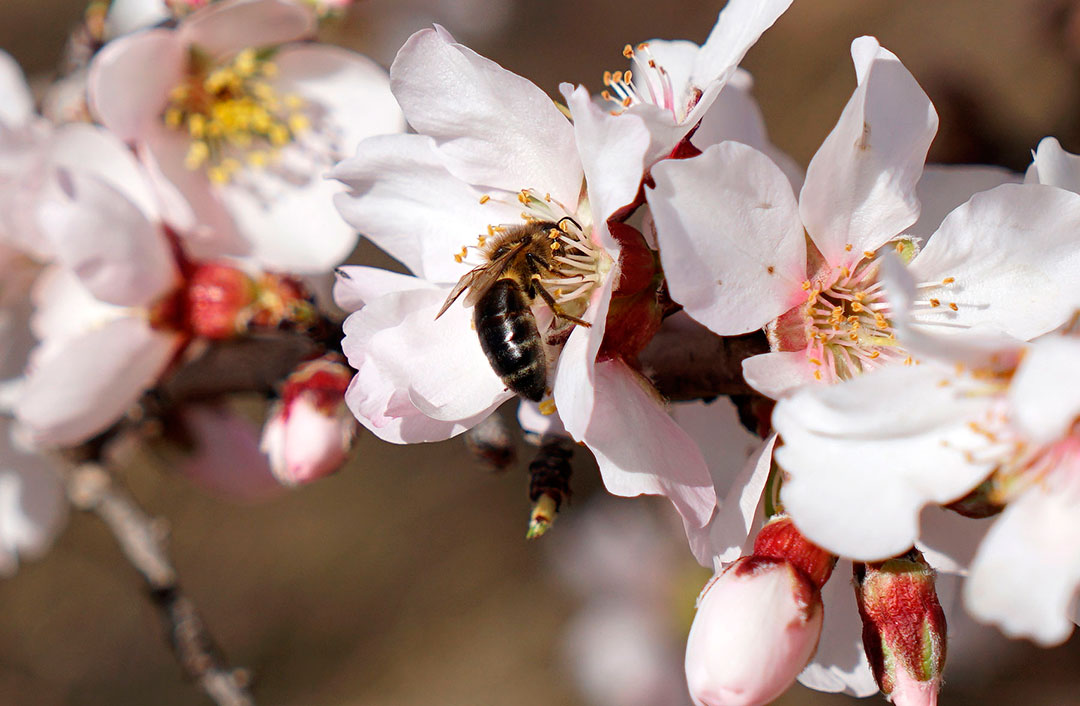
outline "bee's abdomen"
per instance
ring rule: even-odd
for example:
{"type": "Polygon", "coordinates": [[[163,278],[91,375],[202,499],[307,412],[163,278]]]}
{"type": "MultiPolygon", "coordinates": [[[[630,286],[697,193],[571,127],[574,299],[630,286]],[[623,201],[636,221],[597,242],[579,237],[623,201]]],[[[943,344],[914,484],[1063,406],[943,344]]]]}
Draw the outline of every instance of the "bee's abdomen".
{"type": "Polygon", "coordinates": [[[481,346],[493,369],[510,390],[530,400],[539,401],[544,397],[547,376],[545,355],[534,316],[525,297],[517,283],[510,279],[499,279],[488,289],[474,307],[474,322],[481,346]]]}

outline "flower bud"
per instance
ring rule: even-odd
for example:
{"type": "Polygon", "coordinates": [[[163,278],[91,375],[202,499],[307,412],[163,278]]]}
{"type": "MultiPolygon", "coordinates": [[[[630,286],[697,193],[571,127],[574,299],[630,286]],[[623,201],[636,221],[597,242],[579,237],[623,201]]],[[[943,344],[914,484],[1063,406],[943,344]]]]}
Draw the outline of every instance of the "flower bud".
{"type": "Polygon", "coordinates": [[[882,692],[891,701],[902,706],[930,706],[937,703],[937,695],[946,654],[946,621],[935,591],[935,573],[917,550],[913,549],[906,555],[882,562],[855,566],[857,603],[863,623],[863,643],[876,680],[882,692]]]}
{"type": "Polygon", "coordinates": [[[257,292],[254,280],[241,270],[228,265],[216,263],[202,263],[195,267],[189,277],[186,290],[188,324],[194,335],[217,340],[232,338],[247,330],[251,309],[256,299],[257,292]]]}
{"type": "Polygon", "coordinates": [[[291,486],[310,482],[336,471],[346,460],[356,432],[357,422],[345,405],[344,394],[353,373],[337,355],[332,354],[303,364],[287,378],[281,392],[281,399],[272,412],[264,427],[260,447],[269,457],[272,471],[280,483],[291,486]]]}
{"type": "Polygon", "coordinates": [[[823,613],[819,589],[801,570],[785,559],[755,556],[741,558],[712,580],[701,596],[688,639],[685,666],[689,689],[695,706],[755,706],[769,703],[787,689],[815,652],[822,627],[823,613]]]}

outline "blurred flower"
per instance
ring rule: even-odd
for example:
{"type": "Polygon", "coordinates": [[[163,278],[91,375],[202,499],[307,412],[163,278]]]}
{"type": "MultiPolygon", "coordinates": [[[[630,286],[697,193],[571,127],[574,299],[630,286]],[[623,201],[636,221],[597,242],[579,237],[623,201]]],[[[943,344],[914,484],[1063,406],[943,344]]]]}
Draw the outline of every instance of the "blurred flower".
{"type": "MultiPolygon", "coordinates": [[[[626,362],[659,319],[652,257],[638,232],[607,219],[638,194],[649,135],[640,120],[626,118],[610,130],[601,127],[599,110],[583,87],[568,94],[572,125],[537,87],[456,43],[442,27],[416,33],[401,50],[391,69],[392,86],[410,124],[422,134],[373,138],[333,172],[351,188],[336,201],[346,220],[417,274],[413,277],[364,268],[345,268],[339,274],[340,304],[366,302],[363,308],[346,320],[344,350],[358,373],[345,398],[362,423],[383,439],[403,443],[443,439],[466,430],[514,395],[488,363],[466,307],[456,303],[437,318],[452,286],[470,271],[468,242],[496,238],[507,226],[524,222],[572,223],[550,234],[566,256],[558,261],[566,276],[541,275],[540,284],[552,288],[564,310],[592,325],[573,327],[553,367],[552,398],[568,433],[594,451],[608,491],[618,495],[664,494],[693,525],[703,526],[716,501],[701,452],[671,418],[653,387],[626,362]]],[[[544,326],[552,315],[545,309],[538,322],[544,326]]]]}
{"type": "Polygon", "coordinates": [[[284,0],[228,0],[187,15],[175,29],[148,29],[112,41],[97,55],[90,66],[89,95],[91,108],[102,123],[124,140],[133,143],[151,175],[167,222],[181,233],[191,254],[200,258],[234,255],[251,256],[261,267],[304,274],[325,272],[344,259],[355,246],[356,234],[332,211],[331,198],[340,188],[321,178],[324,172],[366,136],[402,130],[401,114],[390,92],[384,71],[366,58],[337,47],[298,42],[312,34],[316,19],[310,8],[284,0]]]}
{"type": "Polygon", "coordinates": [[[46,552],[65,523],[67,515],[67,504],[58,470],[43,457],[22,447],[12,436],[12,425],[8,419],[0,417],[0,576],[10,576],[16,572],[19,561],[37,558],[46,552]]]}
{"type": "Polygon", "coordinates": [[[338,470],[346,461],[355,437],[357,423],[345,404],[344,394],[353,373],[335,353],[303,364],[285,380],[281,392],[281,399],[274,407],[264,426],[260,446],[268,456],[274,475],[282,484],[292,486],[311,482],[338,470]]]}

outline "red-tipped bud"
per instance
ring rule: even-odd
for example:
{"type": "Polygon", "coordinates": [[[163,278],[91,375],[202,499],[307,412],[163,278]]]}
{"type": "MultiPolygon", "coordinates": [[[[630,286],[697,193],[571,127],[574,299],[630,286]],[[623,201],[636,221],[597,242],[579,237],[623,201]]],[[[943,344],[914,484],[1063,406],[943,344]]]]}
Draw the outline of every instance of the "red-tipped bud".
{"type": "Polygon", "coordinates": [[[282,389],[281,400],[274,408],[264,427],[260,448],[269,456],[272,472],[283,485],[296,485],[310,482],[338,470],[346,460],[355,436],[358,423],[344,403],[344,395],[353,374],[338,355],[331,354],[303,364],[287,378],[282,389]]]}
{"type": "Polygon", "coordinates": [[[777,515],[762,528],[755,540],[753,555],[786,560],[805,573],[819,590],[829,578],[836,563],[836,557],[810,542],[797,530],[790,518],[785,515],[777,515]]]}
{"type": "Polygon", "coordinates": [[[819,589],[803,572],[786,560],[751,555],[738,560],[707,585],[701,597],[688,639],[685,666],[689,690],[696,706],[759,706],[774,700],[789,687],[815,652],[822,626],[823,612],[819,589]]]}
{"type": "Polygon", "coordinates": [[[863,625],[863,643],[876,680],[882,692],[894,703],[903,706],[930,706],[937,703],[937,695],[946,654],[946,620],[935,591],[935,573],[918,551],[914,549],[904,556],[873,564],[855,566],[856,596],[863,625]]]}
{"type": "Polygon", "coordinates": [[[186,307],[189,327],[195,335],[212,339],[228,339],[244,333],[247,329],[252,307],[257,297],[255,281],[244,272],[234,267],[217,263],[204,263],[196,266],[190,274],[186,289],[186,307]]]}

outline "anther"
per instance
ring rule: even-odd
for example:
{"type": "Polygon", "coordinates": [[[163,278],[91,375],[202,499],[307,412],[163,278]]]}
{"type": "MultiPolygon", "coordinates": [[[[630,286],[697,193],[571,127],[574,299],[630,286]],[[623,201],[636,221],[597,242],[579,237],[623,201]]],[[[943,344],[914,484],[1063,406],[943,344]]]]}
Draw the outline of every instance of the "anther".
{"type": "Polygon", "coordinates": [[[481,204],[486,204],[489,200],[490,202],[491,198],[490,195],[485,194],[480,197],[479,202],[481,204]]]}
{"type": "Polygon", "coordinates": [[[624,57],[629,59],[634,57],[634,51],[630,44],[626,44],[622,52],[624,57]]]}
{"type": "Polygon", "coordinates": [[[958,311],[958,307],[957,303],[951,301],[948,305],[950,309],[954,311],[958,311]]]}

